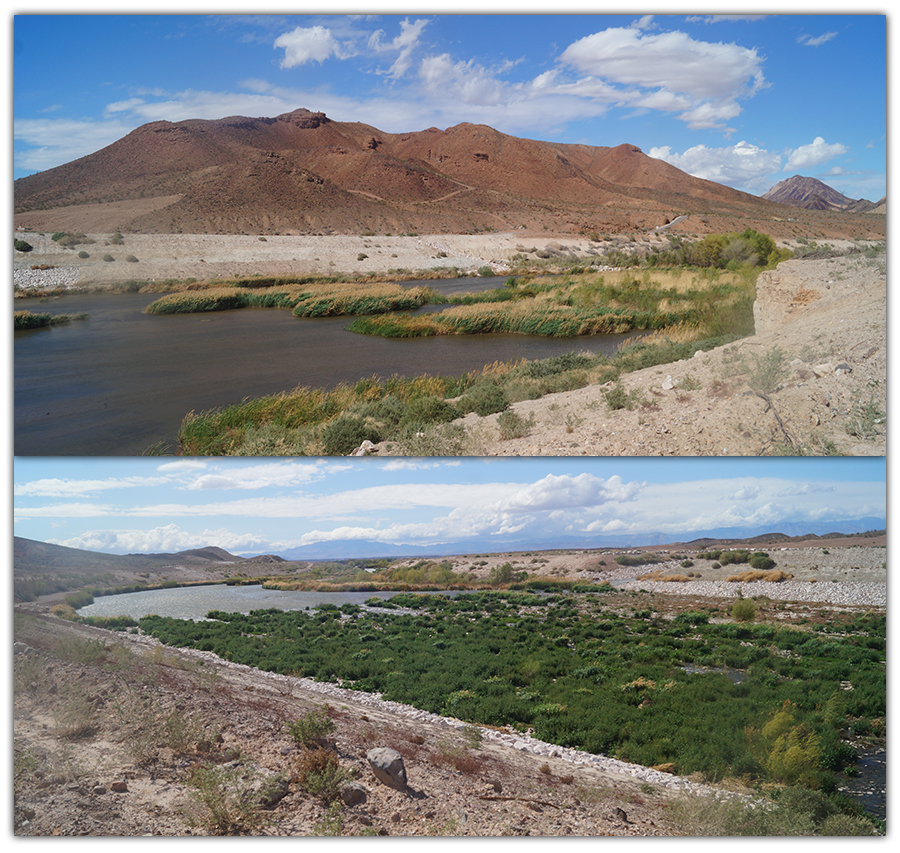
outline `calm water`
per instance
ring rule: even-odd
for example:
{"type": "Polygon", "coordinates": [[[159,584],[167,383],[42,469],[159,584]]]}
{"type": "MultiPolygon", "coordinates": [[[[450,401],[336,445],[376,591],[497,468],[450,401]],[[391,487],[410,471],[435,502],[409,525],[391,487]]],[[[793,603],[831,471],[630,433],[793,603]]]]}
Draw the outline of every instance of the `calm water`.
{"type": "Polygon", "coordinates": [[[211,585],[146,591],[99,597],[91,604],[78,610],[79,615],[104,617],[129,616],[134,619],[153,614],[175,618],[196,620],[204,619],[209,611],[248,613],[252,610],[274,608],[287,611],[313,608],[329,602],[339,606],[346,603],[362,605],[367,598],[376,597],[386,600],[396,593],[389,592],[359,592],[329,593],[269,590],[259,585],[235,586],[211,585]]]}
{"type": "MultiPolygon", "coordinates": [[[[138,455],[160,440],[174,446],[178,429],[186,413],[228,405],[246,398],[279,393],[303,386],[330,388],[371,376],[457,375],[500,360],[545,358],[571,351],[612,354],[630,334],[562,339],[517,335],[453,336],[395,340],[346,332],[350,318],[297,319],[284,309],[248,309],[188,315],[152,316],[142,312],[159,294],[69,295],[45,302],[29,299],[16,307],[56,314],[89,313],[88,319],[52,328],[14,332],[14,451],[16,455],[138,455]]],[[[427,282],[446,293],[498,287],[503,278],[427,282]]]]}

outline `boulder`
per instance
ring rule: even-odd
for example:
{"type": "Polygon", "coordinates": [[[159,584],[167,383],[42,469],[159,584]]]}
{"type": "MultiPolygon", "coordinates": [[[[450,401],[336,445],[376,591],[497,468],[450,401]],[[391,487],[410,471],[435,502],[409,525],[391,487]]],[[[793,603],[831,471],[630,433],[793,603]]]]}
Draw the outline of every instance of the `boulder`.
{"type": "Polygon", "coordinates": [[[350,806],[358,805],[366,802],[368,795],[368,789],[362,784],[358,782],[349,782],[341,788],[341,798],[345,805],[350,806]]]}
{"type": "Polygon", "coordinates": [[[384,784],[404,792],[407,788],[407,781],[406,772],[402,756],[398,751],[385,747],[380,747],[369,750],[367,759],[376,778],[384,784]]]}

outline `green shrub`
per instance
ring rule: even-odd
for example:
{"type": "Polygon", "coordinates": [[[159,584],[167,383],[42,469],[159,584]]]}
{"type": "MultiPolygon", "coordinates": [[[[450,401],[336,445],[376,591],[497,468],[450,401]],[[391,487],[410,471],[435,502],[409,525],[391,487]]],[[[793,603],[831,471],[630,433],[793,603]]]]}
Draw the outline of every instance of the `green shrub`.
{"type": "Polygon", "coordinates": [[[459,415],[459,411],[454,405],[443,399],[430,394],[418,397],[408,402],[400,421],[400,427],[443,423],[447,423],[456,419],[459,415]]]}
{"type": "Polygon", "coordinates": [[[324,453],[330,456],[345,456],[351,453],[367,440],[377,443],[382,439],[376,428],[368,424],[361,418],[348,415],[342,415],[324,426],[322,433],[324,453]]]}
{"type": "Polygon", "coordinates": [[[763,552],[757,552],[752,555],[749,562],[751,568],[761,570],[766,570],[770,569],[776,565],[776,561],[763,552]]]}
{"type": "Polygon", "coordinates": [[[25,241],[18,239],[14,239],[14,247],[15,251],[26,253],[32,251],[33,247],[25,241]]]}
{"type": "Polygon", "coordinates": [[[731,612],[732,617],[738,621],[745,622],[754,621],[756,614],[756,604],[750,599],[740,598],[732,605],[731,612]]]}
{"type": "Polygon", "coordinates": [[[104,254],[101,259],[105,262],[113,262],[115,259],[112,255],[108,254],[104,254]]]}
{"type": "Polygon", "coordinates": [[[339,799],[343,785],[352,778],[353,774],[348,770],[340,766],[337,756],[333,750],[315,747],[304,750],[295,763],[295,777],[299,785],[310,794],[330,803],[339,799]]]}
{"type": "Polygon", "coordinates": [[[307,748],[317,747],[324,744],[327,736],[335,730],[336,725],[325,710],[319,711],[313,710],[292,722],[286,724],[285,730],[298,744],[307,748]]]}
{"type": "Polygon", "coordinates": [[[463,395],[457,404],[458,409],[461,414],[473,412],[483,417],[492,414],[504,411],[509,407],[510,402],[504,389],[492,381],[476,385],[463,395]]]}
{"type": "Polygon", "coordinates": [[[81,259],[86,259],[90,257],[89,253],[83,250],[78,252],[77,257],[81,259]]]}

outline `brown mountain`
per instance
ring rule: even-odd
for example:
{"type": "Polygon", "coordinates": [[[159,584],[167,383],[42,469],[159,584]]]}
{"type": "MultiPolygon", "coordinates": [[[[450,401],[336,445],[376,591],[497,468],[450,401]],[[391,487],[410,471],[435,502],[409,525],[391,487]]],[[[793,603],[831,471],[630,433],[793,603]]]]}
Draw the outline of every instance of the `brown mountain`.
{"type": "Polygon", "coordinates": [[[780,203],[811,210],[831,210],[840,211],[844,210],[863,213],[876,208],[877,205],[864,199],[855,200],[848,197],[815,178],[794,175],[790,178],[780,182],[764,194],[762,198],[780,203]]]}
{"type": "Polygon", "coordinates": [[[111,145],[79,160],[14,181],[16,224],[36,228],[36,211],[63,208],[83,213],[85,223],[100,210],[116,224],[87,230],[123,230],[151,233],[282,233],[295,234],[423,231],[433,233],[467,233],[485,229],[620,230],[656,226],[672,215],[690,213],[748,219],[777,217],[782,209],[770,202],[685,173],[626,144],[610,148],[536,141],[509,136],[483,125],[461,124],[442,131],[435,128],[413,133],[386,133],[368,125],[333,121],[322,114],[300,109],[272,118],[229,117],[217,120],[158,121],[143,125],[111,145]]]}

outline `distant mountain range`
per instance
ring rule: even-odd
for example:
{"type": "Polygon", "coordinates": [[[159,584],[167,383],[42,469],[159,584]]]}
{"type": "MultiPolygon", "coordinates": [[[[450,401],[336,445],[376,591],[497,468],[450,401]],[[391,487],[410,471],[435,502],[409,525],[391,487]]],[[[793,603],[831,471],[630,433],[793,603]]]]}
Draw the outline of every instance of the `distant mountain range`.
{"type": "Polygon", "coordinates": [[[690,175],[630,144],[607,147],[539,141],[510,136],[484,125],[465,123],[443,130],[436,128],[407,133],[388,133],[366,124],[334,121],[322,113],[299,109],[271,118],[229,117],[216,120],[157,121],[145,124],[98,152],[14,182],[15,225],[43,231],[59,209],[83,214],[81,229],[89,233],[116,230],[150,233],[271,233],[294,234],[345,233],[471,233],[478,230],[543,229],[586,233],[657,227],[676,215],[693,214],[691,230],[705,232],[704,224],[714,220],[718,230],[729,230],[751,222],[777,220],[783,210],[768,200],[690,175]]]}
{"type": "Polygon", "coordinates": [[[763,199],[809,210],[821,210],[844,211],[856,213],[886,213],[886,196],[876,203],[863,199],[853,200],[815,178],[795,175],[780,182],[762,195],[763,199]]]}
{"type": "Polygon", "coordinates": [[[365,540],[348,540],[323,543],[285,550],[278,554],[239,556],[213,546],[172,553],[116,555],[79,549],[14,536],[13,553],[15,599],[81,587],[112,588],[138,584],[221,582],[237,576],[251,577],[274,576],[295,571],[297,563],[332,560],[394,558],[431,558],[471,554],[664,547],[701,549],[723,544],[771,547],[783,543],[809,540],[884,536],[886,519],[865,518],[855,522],[830,522],[784,525],[780,531],[760,534],[746,528],[726,528],[699,532],[689,541],[673,541],[670,535],[660,533],[624,536],[578,537],[532,540],[508,537],[500,540],[473,539],[443,546],[395,545],[365,540]]]}
{"type": "MultiPolygon", "coordinates": [[[[390,557],[443,556],[479,553],[499,553],[509,551],[626,548],[672,545],[688,545],[686,541],[673,541],[672,535],[667,533],[638,534],[579,537],[571,536],[548,539],[524,539],[509,537],[491,537],[490,541],[481,538],[457,542],[450,546],[433,545],[429,546],[399,545],[367,540],[344,540],[325,542],[284,550],[279,553],[287,560],[345,559],[363,557],[390,557]]],[[[698,531],[691,541],[711,542],[716,541],[740,542],[747,541],[791,541],[800,539],[841,537],[885,528],[885,519],[863,518],[857,522],[833,522],[785,524],[778,533],[759,534],[755,529],[736,527],[698,531]]]]}

